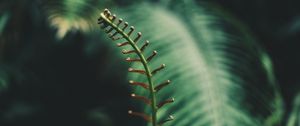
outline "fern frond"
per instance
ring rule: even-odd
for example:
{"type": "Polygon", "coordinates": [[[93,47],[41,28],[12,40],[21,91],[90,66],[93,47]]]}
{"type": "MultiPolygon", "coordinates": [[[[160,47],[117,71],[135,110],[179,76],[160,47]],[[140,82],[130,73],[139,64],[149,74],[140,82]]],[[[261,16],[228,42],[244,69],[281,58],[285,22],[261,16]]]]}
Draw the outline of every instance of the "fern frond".
{"type": "MultiPolygon", "coordinates": [[[[158,91],[158,102],[163,101],[171,97],[175,97],[176,101],[171,105],[167,104],[163,107],[159,109],[158,116],[168,118],[169,113],[174,113],[176,120],[164,124],[164,126],[275,126],[280,118],[281,104],[282,99],[277,94],[281,92],[275,88],[276,84],[272,72],[268,72],[265,68],[265,62],[262,58],[264,52],[256,42],[250,32],[241,25],[241,27],[227,18],[213,10],[213,6],[203,5],[197,7],[196,3],[187,4],[185,0],[180,3],[173,6],[173,10],[169,11],[164,8],[147,3],[143,4],[133,5],[127,8],[118,8],[118,13],[124,17],[142,31],[147,31],[147,34],[143,34],[143,37],[151,38],[151,42],[144,52],[148,57],[156,48],[159,52],[159,60],[151,60],[150,65],[154,68],[160,66],[162,62],[167,64],[167,68],[154,75],[155,82],[162,83],[169,79],[177,83],[158,91]],[[278,119],[273,119],[274,115],[278,115],[278,119]],[[270,117],[270,121],[266,122],[270,117]]],[[[147,79],[139,74],[130,74],[127,78],[140,82],[145,82],[147,79]]],[[[143,88],[135,88],[134,92],[140,95],[147,94],[143,88]]],[[[141,68],[137,61],[130,66],[133,68],[141,68]]],[[[152,112],[148,107],[143,111],[152,112]]],[[[272,64],[266,65],[272,69],[272,64]]],[[[142,45],[142,42],[137,45],[142,45]]]]}
{"type": "Polygon", "coordinates": [[[106,9],[101,13],[101,17],[97,20],[100,22],[98,22],[108,35],[110,39],[114,41],[122,39],[126,39],[126,42],[116,44],[119,48],[128,45],[130,45],[134,50],[127,50],[123,49],[122,52],[124,54],[136,54],[139,58],[133,58],[129,57],[125,59],[128,62],[140,62],[143,66],[143,70],[139,69],[129,68],[127,72],[139,73],[147,76],[148,84],[141,82],[136,82],[130,79],[129,83],[136,86],[140,86],[148,90],[150,94],[150,99],[144,96],[140,96],[135,94],[131,94],[131,98],[137,99],[151,106],[151,110],[152,112],[150,117],[146,114],[137,112],[130,110],[127,112],[132,115],[138,116],[143,118],[147,121],[151,122],[153,126],[160,126],[169,121],[174,120],[173,116],[171,116],[162,122],[158,122],[157,115],[158,109],[162,107],[166,104],[174,102],[174,98],[169,99],[161,102],[157,104],[156,92],[170,83],[170,80],[168,80],[164,83],[160,84],[155,87],[152,77],[154,74],[166,67],[165,63],[151,71],[149,66],[149,62],[157,55],[157,51],[155,49],[150,56],[146,57],[143,52],[149,44],[149,42],[147,39],[144,43],[140,48],[137,44],[141,39],[142,33],[137,31],[135,39],[131,37],[135,29],[133,26],[129,26],[129,30],[127,33],[126,31],[129,25],[128,22],[125,22],[121,19],[117,19],[116,15],[112,15],[108,9],[106,9]]]}

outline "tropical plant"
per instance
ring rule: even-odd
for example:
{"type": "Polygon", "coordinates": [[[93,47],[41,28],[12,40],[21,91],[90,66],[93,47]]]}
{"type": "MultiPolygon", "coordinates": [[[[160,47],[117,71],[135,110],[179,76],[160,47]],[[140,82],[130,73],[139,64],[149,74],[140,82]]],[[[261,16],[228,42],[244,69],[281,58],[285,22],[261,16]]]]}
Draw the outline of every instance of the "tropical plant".
{"type": "Polygon", "coordinates": [[[224,7],[217,2],[188,0],[145,0],[133,1],[111,0],[33,0],[29,2],[6,1],[1,3],[0,22],[0,103],[0,125],[44,125],[117,126],[125,125],[136,126],[150,125],[179,126],[279,126],[284,125],[293,126],[299,124],[299,106],[296,100],[292,111],[288,106],[285,112],[284,102],[289,106],[286,93],[282,91],[274,74],[272,62],[268,52],[264,48],[264,43],[261,38],[255,36],[257,32],[253,34],[245,22],[233,17],[234,13],[226,12],[224,7]],[[99,22],[102,26],[97,25],[97,19],[104,8],[108,8],[125,20],[120,20],[106,11],[101,16],[99,22]],[[138,115],[153,123],[147,123],[140,118],[135,118],[130,115],[138,115]],[[127,55],[119,55],[119,49],[114,46],[115,44],[123,48],[122,53],[127,55]],[[154,91],[167,84],[169,85],[156,92],[154,91]],[[124,59],[131,64],[123,63],[124,59]],[[143,38],[140,33],[134,31],[142,31],[143,38]],[[133,73],[147,74],[145,76],[133,73]],[[113,38],[114,44],[109,40],[113,38]],[[136,99],[144,101],[139,103],[136,99]],[[155,76],[150,71],[154,70],[155,76]],[[126,19],[130,24],[125,23],[126,19]],[[128,27],[132,25],[136,27],[128,27]],[[105,29],[104,33],[101,29],[105,29]]]}

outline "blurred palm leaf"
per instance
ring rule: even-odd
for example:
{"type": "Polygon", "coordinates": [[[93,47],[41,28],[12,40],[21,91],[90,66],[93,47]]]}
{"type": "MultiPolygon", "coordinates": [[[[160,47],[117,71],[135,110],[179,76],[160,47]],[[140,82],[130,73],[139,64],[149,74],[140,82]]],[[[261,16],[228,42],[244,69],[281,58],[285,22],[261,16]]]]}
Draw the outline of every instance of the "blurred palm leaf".
{"type": "Polygon", "coordinates": [[[296,95],[293,106],[293,108],[289,116],[289,117],[288,121],[287,126],[299,126],[300,124],[300,94],[299,94],[297,95],[296,95]]]}
{"type": "MultiPolygon", "coordinates": [[[[281,119],[282,109],[282,101],[272,74],[272,66],[267,55],[262,51],[248,32],[232,18],[224,18],[225,16],[218,11],[210,9],[211,5],[203,4],[198,6],[194,3],[182,2],[178,2],[170,8],[178,15],[176,15],[158,6],[150,4],[140,4],[121,9],[115,9],[120,16],[136,26],[138,30],[144,33],[144,39],[149,39],[151,45],[144,55],[151,55],[151,50],[156,49],[159,53],[159,58],[150,63],[152,68],[157,68],[161,63],[166,63],[168,67],[165,71],[155,75],[155,82],[159,83],[169,79],[173,80],[174,84],[158,93],[159,101],[164,100],[171,97],[175,97],[176,101],[174,105],[170,105],[161,109],[159,113],[161,119],[165,118],[170,114],[175,114],[176,120],[167,124],[168,125],[189,126],[193,125],[198,126],[223,126],[227,125],[234,126],[250,126],[275,125],[279,123],[281,119]]],[[[129,79],[144,81],[145,77],[137,75],[129,75],[129,79]]],[[[147,90],[137,89],[137,94],[147,94],[147,90]]],[[[142,66],[139,64],[133,64],[134,68],[142,66]]],[[[145,108],[149,113],[150,107],[145,108]]]]}
{"type": "Polygon", "coordinates": [[[5,13],[0,14],[0,36],[2,34],[3,30],[4,29],[6,24],[9,17],[10,16],[8,12],[3,12],[5,13]]]}
{"type": "Polygon", "coordinates": [[[97,17],[98,13],[98,8],[104,5],[104,2],[108,2],[104,0],[102,4],[99,0],[48,0],[43,2],[43,7],[47,15],[50,25],[56,29],[57,29],[57,35],[56,35],[58,39],[62,39],[68,32],[73,31],[78,31],[82,33],[92,33],[90,32],[94,30],[95,26],[94,21],[95,23],[95,17],[97,17]]]}
{"type": "Polygon", "coordinates": [[[1,61],[3,51],[4,49],[4,44],[5,44],[2,36],[4,35],[2,34],[9,18],[10,14],[7,12],[2,12],[4,13],[0,13],[0,59],[1,61]]]}
{"type": "Polygon", "coordinates": [[[46,0],[42,2],[42,6],[48,18],[49,25],[57,30],[56,38],[61,39],[69,32],[76,31],[78,31],[82,33],[88,34],[95,31],[97,27],[95,23],[95,21],[100,12],[99,10],[103,9],[108,6],[112,7],[120,5],[125,5],[139,3],[142,1],[138,0],[132,1],[114,0],[46,0]]]}

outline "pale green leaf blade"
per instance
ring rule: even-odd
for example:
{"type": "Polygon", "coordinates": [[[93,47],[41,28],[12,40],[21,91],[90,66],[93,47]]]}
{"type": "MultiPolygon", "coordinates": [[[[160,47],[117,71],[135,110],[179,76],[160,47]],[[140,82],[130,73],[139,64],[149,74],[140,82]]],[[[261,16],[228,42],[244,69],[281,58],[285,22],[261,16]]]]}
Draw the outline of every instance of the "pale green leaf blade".
{"type": "MultiPolygon", "coordinates": [[[[115,8],[110,9],[131,24],[135,26],[137,30],[143,32],[143,40],[150,39],[150,46],[146,50],[144,54],[148,57],[154,49],[158,51],[158,56],[150,63],[152,70],[164,63],[167,64],[167,68],[154,76],[155,83],[158,84],[170,78],[173,83],[158,93],[158,102],[173,97],[175,98],[175,103],[164,107],[159,110],[159,116],[162,120],[170,114],[174,114],[175,120],[168,123],[165,125],[192,126],[254,126],[275,125],[279,123],[281,119],[282,109],[282,101],[272,73],[272,65],[266,53],[262,50],[249,33],[234,20],[229,20],[227,16],[209,7],[210,5],[197,6],[193,4],[188,5],[184,4],[179,4],[173,8],[172,12],[156,5],[148,4],[140,4],[125,8],[115,8]]],[[[140,75],[130,74],[128,78],[133,80],[146,82],[145,77],[140,75]]],[[[147,91],[138,87],[135,92],[141,95],[148,95],[147,91]]],[[[134,68],[142,68],[140,64],[136,63],[131,65],[134,68]]],[[[141,104],[149,114],[150,107],[141,104]]],[[[143,41],[138,42],[141,45],[143,41]]]]}

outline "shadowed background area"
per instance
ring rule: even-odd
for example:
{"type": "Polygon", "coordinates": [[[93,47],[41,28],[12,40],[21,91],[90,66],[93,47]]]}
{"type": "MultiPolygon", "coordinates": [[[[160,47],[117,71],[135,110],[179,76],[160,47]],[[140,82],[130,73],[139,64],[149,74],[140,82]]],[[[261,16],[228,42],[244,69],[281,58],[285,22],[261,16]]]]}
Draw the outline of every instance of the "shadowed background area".
{"type": "Polygon", "coordinates": [[[124,57],[98,26],[97,21],[100,12],[105,8],[109,8],[118,15],[126,20],[143,33],[144,38],[154,42],[149,48],[158,50],[160,57],[152,63],[153,67],[165,62],[169,69],[157,76],[156,81],[171,79],[174,85],[161,94],[163,98],[174,97],[178,99],[174,106],[162,110],[160,116],[164,117],[171,113],[178,119],[165,125],[175,126],[227,126],[279,126],[283,125],[292,126],[299,124],[299,99],[300,83],[298,71],[300,70],[299,48],[300,32],[300,2],[293,0],[280,1],[264,0],[250,0],[246,1],[232,0],[217,0],[213,2],[205,0],[83,0],[0,0],[0,126],[45,126],[62,125],[85,126],[140,126],[147,125],[145,121],[140,118],[132,117],[127,114],[128,109],[133,108],[140,111],[148,112],[148,108],[144,105],[132,100],[129,94],[135,91],[143,95],[144,91],[128,86],[128,79],[144,80],[139,76],[127,74],[128,66],[134,67],[138,65],[124,62],[124,57]],[[226,113],[230,113],[226,121],[219,118],[226,117],[226,113]]]}

